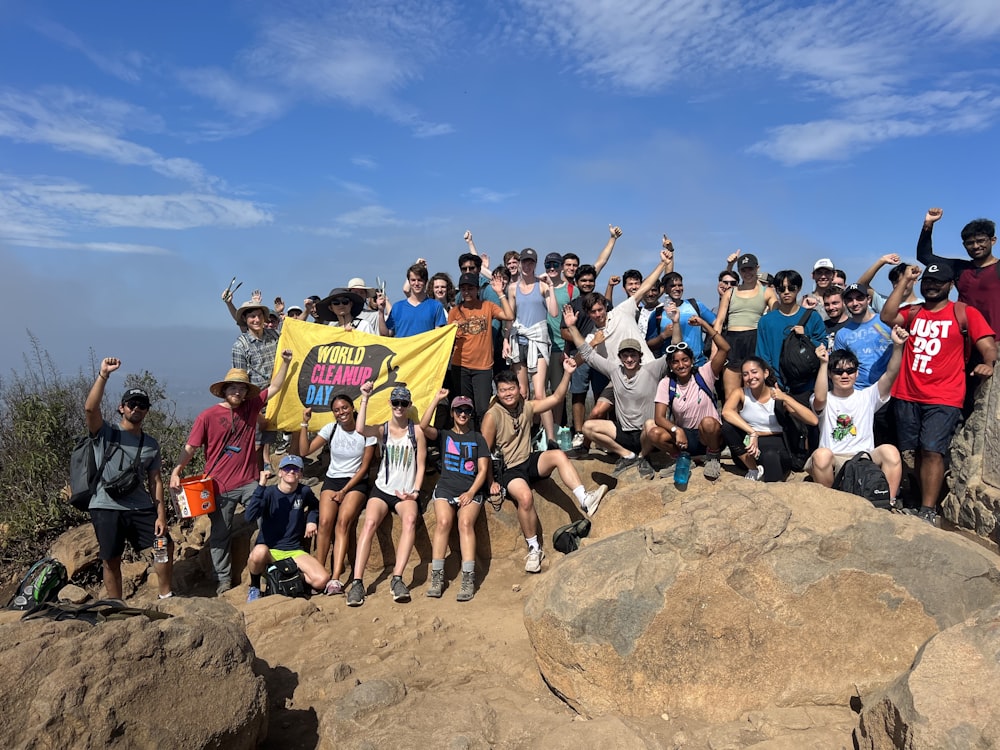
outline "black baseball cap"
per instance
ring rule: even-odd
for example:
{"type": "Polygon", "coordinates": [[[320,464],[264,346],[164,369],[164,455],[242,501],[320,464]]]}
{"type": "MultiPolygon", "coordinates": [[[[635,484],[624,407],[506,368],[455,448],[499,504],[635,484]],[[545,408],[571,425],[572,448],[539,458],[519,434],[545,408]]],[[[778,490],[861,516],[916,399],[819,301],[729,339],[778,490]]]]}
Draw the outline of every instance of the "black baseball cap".
{"type": "Polygon", "coordinates": [[[148,395],[144,390],[137,388],[130,388],[122,396],[120,404],[125,405],[128,401],[135,400],[144,403],[147,408],[150,406],[150,400],[148,395]]]}

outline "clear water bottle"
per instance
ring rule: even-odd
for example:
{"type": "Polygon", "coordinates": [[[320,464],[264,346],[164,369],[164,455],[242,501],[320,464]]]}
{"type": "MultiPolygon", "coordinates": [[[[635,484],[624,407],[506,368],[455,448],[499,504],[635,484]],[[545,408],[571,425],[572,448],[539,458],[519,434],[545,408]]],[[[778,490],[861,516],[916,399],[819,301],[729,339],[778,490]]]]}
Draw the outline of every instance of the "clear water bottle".
{"type": "Polygon", "coordinates": [[[676,462],[674,470],[674,480],[675,486],[679,489],[686,489],[690,478],[691,462],[691,456],[687,451],[681,453],[676,462]]]}
{"type": "Polygon", "coordinates": [[[557,443],[559,448],[565,452],[569,452],[572,448],[572,437],[568,426],[560,426],[557,431],[557,443]]]}
{"type": "Polygon", "coordinates": [[[169,557],[167,537],[164,535],[155,537],[153,548],[153,555],[154,563],[161,564],[168,563],[169,557]]]}

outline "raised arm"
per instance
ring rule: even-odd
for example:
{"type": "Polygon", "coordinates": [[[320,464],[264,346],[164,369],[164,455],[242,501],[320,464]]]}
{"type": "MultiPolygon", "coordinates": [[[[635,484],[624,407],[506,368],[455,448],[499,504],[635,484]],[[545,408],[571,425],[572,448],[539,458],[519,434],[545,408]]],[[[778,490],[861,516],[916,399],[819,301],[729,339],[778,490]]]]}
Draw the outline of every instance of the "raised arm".
{"type": "Polygon", "coordinates": [[[419,425],[424,432],[428,440],[433,441],[437,440],[439,431],[435,427],[431,425],[431,421],[437,409],[439,403],[448,398],[449,392],[448,388],[441,388],[432,398],[420,421],[419,425]]]}
{"type": "Polygon", "coordinates": [[[280,391],[285,381],[289,365],[293,355],[292,349],[284,349],[281,353],[281,363],[278,368],[273,374],[270,383],[267,388],[265,400],[269,400],[280,391]]]}
{"type": "Polygon", "coordinates": [[[922,272],[918,266],[908,266],[905,272],[899,276],[892,292],[887,299],[880,314],[880,319],[888,325],[893,326],[902,325],[904,318],[899,312],[899,308],[907,292],[908,286],[912,287],[922,272]]]}
{"type": "Polygon", "coordinates": [[[900,256],[896,254],[886,254],[879,258],[857,278],[857,283],[870,286],[872,281],[882,267],[886,265],[890,265],[894,266],[901,262],[900,256]]]}
{"type": "Polygon", "coordinates": [[[92,437],[100,430],[104,423],[101,408],[105,387],[111,373],[120,368],[121,362],[118,358],[108,357],[102,360],[98,375],[87,396],[84,407],[86,424],[89,433],[92,437]]]}
{"type": "Polygon", "coordinates": [[[714,326],[717,333],[720,333],[724,327],[728,316],[728,312],[730,305],[731,298],[735,292],[735,287],[729,286],[721,298],[719,307],[714,326]]]}
{"type": "Polygon", "coordinates": [[[370,426],[366,424],[367,414],[367,407],[368,401],[373,390],[373,381],[367,381],[360,386],[360,404],[356,421],[356,432],[367,437],[371,437],[380,438],[381,425],[370,426]]]}
{"type": "Polygon", "coordinates": [[[633,296],[634,300],[641,301],[648,292],[659,282],[661,275],[667,271],[668,266],[672,269],[673,257],[673,251],[667,248],[668,245],[673,246],[664,234],[664,249],[660,251],[660,260],[656,267],[647,275],[633,296]]]}
{"type": "Polygon", "coordinates": [[[601,271],[610,259],[612,253],[617,239],[621,237],[622,231],[620,227],[609,224],[609,231],[610,237],[594,264],[596,271],[595,276],[600,274],[601,271]]]}
{"type": "Polygon", "coordinates": [[[937,261],[946,261],[950,262],[950,259],[941,258],[933,254],[932,237],[933,225],[943,217],[943,209],[937,207],[928,209],[923,222],[916,249],[916,253],[918,262],[926,266],[937,261]]]}
{"type": "Polygon", "coordinates": [[[892,386],[900,371],[904,344],[909,335],[908,331],[899,326],[894,326],[892,330],[891,335],[893,346],[893,350],[885,371],[877,382],[879,392],[883,399],[887,398],[890,394],[892,386]]]}
{"type": "Polygon", "coordinates": [[[576,348],[581,347],[585,342],[582,336],[576,326],[578,316],[570,303],[563,306],[563,328],[568,334],[567,338],[571,340],[576,348]]]}
{"type": "Polygon", "coordinates": [[[608,301],[608,308],[613,307],[613,293],[616,286],[621,283],[621,275],[612,275],[608,280],[604,296],[608,301]]]}
{"type": "Polygon", "coordinates": [[[829,358],[829,352],[825,345],[821,345],[816,348],[816,353],[820,363],[815,380],[812,405],[813,411],[818,414],[822,412],[825,408],[829,390],[829,374],[828,370],[829,358]]]}
{"type": "MultiPolygon", "coordinates": [[[[534,413],[539,414],[543,413],[552,409],[558,404],[564,401],[566,396],[572,374],[576,370],[577,366],[576,361],[572,358],[566,358],[563,363],[563,376],[559,384],[553,393],[542,399],[533,399],[534,413]]],[[[485,418],[484,420],[484,437],[485,435],[485,418]]]]}

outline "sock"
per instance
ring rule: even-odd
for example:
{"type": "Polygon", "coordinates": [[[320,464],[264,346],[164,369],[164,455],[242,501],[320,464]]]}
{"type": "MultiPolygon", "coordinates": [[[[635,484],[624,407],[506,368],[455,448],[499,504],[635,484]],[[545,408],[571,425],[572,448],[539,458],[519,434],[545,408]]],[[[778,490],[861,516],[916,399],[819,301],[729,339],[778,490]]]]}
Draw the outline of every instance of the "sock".
{"type": "Polygon", "coordinates": [[[636,458],[636,454],[634,452],[630,452],[627,456],[623,457],[629,460],[631,460],[636,458]]]}
{"type": "Polygon", "coordinates": [[[526,542],[528,546],[529,550],[534,550],[540,548],[537,535],[530,538],[526,539],[526,542]]]}
{"type": "Polygon", "coordinates": [[[585,498],[586,494],[584,486],[582,484],[572,490],[573,494],[581,505],[583,505],[585,498]]]}
{"type": "Polygon", "coordinates": [[[431,569],[435,571],[439,570],[443,571],[445,562],[444,559],[432,559],[432,564],[431,569]]]}
{"type": "Polygon", "coordinates": [[[165,594],[159,594],[157,598],[161,600],[171,598],[175,595],[172,591],[168,593],[164,595],[165,594]]]}
{"type": "Polygon", "coordinates": [[[463,561],[461,569],[463,573],[468,572],[475,572],[475,563],[474,559],[469,561],[463,561]]]}
{"type": "Polygon", "coordinates": [[[250,586],[253,587],[260,588],[261,582],[261,574],[250,574],[250,586]]]}

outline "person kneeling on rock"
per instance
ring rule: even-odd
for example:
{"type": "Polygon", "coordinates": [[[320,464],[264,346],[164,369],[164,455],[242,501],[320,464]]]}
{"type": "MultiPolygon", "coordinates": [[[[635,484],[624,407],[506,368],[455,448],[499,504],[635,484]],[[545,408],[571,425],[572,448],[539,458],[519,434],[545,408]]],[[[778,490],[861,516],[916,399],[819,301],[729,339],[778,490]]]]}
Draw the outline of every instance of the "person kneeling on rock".
{"type": "Polygon", "coordinates": [[[261,597],[260,583],[262,574],[273,561],[292,559],[310,586],[317,591],[323,591],[331,577],[324,566],[303,549],[303,539],[316,537],[318,527],[319,503],[311,489],[299,483],[304,464],[301,457],[290,454],[283,457],[279,466],[278,484],[270,486],[266,485],[272,473],[266,469],[261,472],[259,484],[246,507],[245,520],[252,523],[260,519],[260,529],[256,543],[249,557],[250,584],[247,601],[251,602],[261,597]]]}

